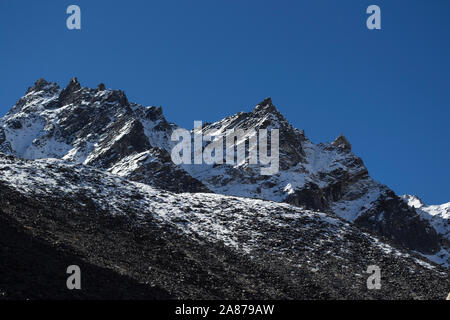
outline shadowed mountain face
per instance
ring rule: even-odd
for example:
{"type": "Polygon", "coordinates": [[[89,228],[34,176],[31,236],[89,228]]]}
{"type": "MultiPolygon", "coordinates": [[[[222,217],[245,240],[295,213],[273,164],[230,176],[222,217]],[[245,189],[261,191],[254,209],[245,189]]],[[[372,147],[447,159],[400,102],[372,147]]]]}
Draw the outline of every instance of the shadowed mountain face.
{"type": "MultiPolygon", "coordinates": [[[[315,144],[308,139],[303,131],[293,128],[268,98],[256,105],[252,111],[239,113],[214,123],[205,124],[201,132],[225,140],[232,130],[246,130],[273,129],[279,129],[279,172],[271,176],[260,175],[261,165],[246,161],[232,165],[225,164],[175,165],[171,160],[170,154],[176,142],[171,140],[172,132],[179,127],[166,121],[160,107],[146,107],[130,102],[123,91],[106,89],[102,83],[96,89],[84,88],[74,77],[65,89],[40,78],[0,121],[0,152],[14,156],[11,167],[25,159],[45,161],[62,171],[56,180],[61,184],[83,182],[83,176],[73,175],[71,170],[95,170],[99,177],[104,175],[123,179],[111,185],[140,182],[140,188],[151,186],[165,192],[184,193],[195,198],[196,192],[258,199],[265,203],[279,202],[282,206],[308,211],[312,210],[334,217],[342,218],[351,224],[403,249],[422,253],[431,260],[449,267],[448,215],[443,215],[439,223],[429,216],[429,211],[417,209],[387,187],[373,180],[362,160],[353,153],[350,143],[342,134],[331,143],[315,144]],[[65,164],[55,163],[50,158],[61,159],[65,164]]],[[[77,190],[78,197],[73,202],[85,200],[93,215],[103,214],[107,217],[113,212],[144,210],[139,207],[131,208],[124,203],[117,203],[115,207],[101,208],[96,206],[96,198],[102,198],[104,188],[93,183],[92,190],[83,189],[77,190]]],[[[245,246],[243,240],[249,237],[249,230],[233,229],[232,233],[236,238],[227,245],[245,246]]],[[[29,197],[29,191],[37,192],[49,177],[42,175],[42,181],[23,181],[30,190],[25,190],[25,198],[29,197]]],[[[171,205],[185,213],[191,212],[193,208],[180,207],[180,197],[171,205]]],[[[206,221],[189,222],[197,227],[190,231],[196,235],[206,221]]],[[[290,238],[280,238],[279,241],[287,241],[286,246],[293,245],[290,238]]],[[[14,184],[10,188],[19,192],[22,186],[14,184]]],[[[214,214],[219,217],[226,207],[221,207],[214,214]]],[[[10,169],[4,168],[0,175],[6,176],[10,169]]],[[[245,213],[254,212],[249,208],[242,208],[245,213]]],[[[130,198],[143,196],[136,192],[130,198]]],[[[17,175],[10,175],[10,179],[19,179],[17,175]]],[[[246,144],[245,140],[236,144],[246,144]]],[[[50,169],[43,167],[42,172],[50,169]]],[[[276,235],[269,229],[270,235],[276,235]]],[[[233,209],[233,202],[228,206],[233,209]]]]}
{"type": "Polygon", "coordinates": [[[42,239],[38,239],[29,233],[38,225],[24,227],[16,221],[12,220],[8,215],[0,210],[0,255],[1,259],[0,268],[0,299],[11,299],[15,300],[26,299],[144,299],[169,299],[173,297],[165,290],[143,284],[114,270],[98,266],[86,260],[62,244],[52,244],[42,239]],[[78,265],[82,271],[82,290],[67,290],[66,281],[69,275],[66,271],[69,265],[78,265]]]}

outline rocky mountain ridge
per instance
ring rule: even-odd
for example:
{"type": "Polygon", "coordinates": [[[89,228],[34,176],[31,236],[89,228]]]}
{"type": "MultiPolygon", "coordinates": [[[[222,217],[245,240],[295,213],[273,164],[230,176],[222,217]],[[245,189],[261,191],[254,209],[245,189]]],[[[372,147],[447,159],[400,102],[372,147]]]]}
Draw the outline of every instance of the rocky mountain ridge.
{"type": "Polygon", "coordinates": [[[245,162],[234,165],[174,165],[170,158],[170,153],[175,142],[171,141],[171,133],[178,127],[164,119],[161,107],[146,107],[129,102],[124,92],[119,90],[107,90],[102,83],[95,89],[82,87],[74,77],[65,89],[60,89],[58,85],[41,79],[37,81],[6,115],[0,121],[0,152],[27,159],[55,158],[104,170],[128,179],[173,192],[207,192],[287,203],[308,210],[316,210],[337,216],[393,242],[402,247],[421,253],[433,261],[449,267],[448,223],[438,229],[424,213],[409,205],[386,186],[374,181],[370,176],[362,160],[353,153],[350,142],[342,135],[331,143],[315,144],[308,139],[303,131],[293,127],[274,106],[270,97],[259,103],[251,112],[241,112],[214,123],[205,124],[201,131],[215,135],[216,139],[227,136],[230,129],[280,129],[280,171],[274,176],[260,176],[260,166],[245,162]]]}

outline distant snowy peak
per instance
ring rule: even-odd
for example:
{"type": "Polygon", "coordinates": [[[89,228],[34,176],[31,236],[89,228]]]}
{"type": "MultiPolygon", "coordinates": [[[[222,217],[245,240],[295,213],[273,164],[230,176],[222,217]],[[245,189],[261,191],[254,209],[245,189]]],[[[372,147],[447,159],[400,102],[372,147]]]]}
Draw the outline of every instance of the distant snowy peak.
{"type": "Polygon", "coordinates": [[[409,195],[406,194],[401,196],[401,198],[405,200],[409,206],[416,208],[420,208],[424,206],[424,204],[420,198],[418,196],[414,195],[409,195]]]}
{"type": "Polygon", "coordinates": [[[434,216],[439,215],[443,217],[445,219],[450,219],[450,202],[440,205],[433,205],[427,206],[424,210],[428,211],[430,214],[434,216]]]}
{"type": "Polygon", "coordinates": [[[432,216],[439,216],[443,218],[444,219],[450,219],[450,202],[439,205],[427,205],[423,203],[421,199],[417,196],[413,195],[409,195],[405,194],[407,195],[402,195],[401,198],[406,201],[408,205],[415,208],[420,209],[428,213],[432,216]]]}
{"type": "Polygon", "coordinates": [[[402,195],[401,197],[411,208],[415,208],[418,215],[423,219],[429,222],[436,232],[443,237],[443,249],[435,255],[429,258],[435,262],[443,265],[444,266],[450,267],[450,250],[448,249],[450,242],[450,202],[440,205],[426,205],[421,201],[419,197],[411,195],[402,195]]]}
{"type": "Polygon", "coordinates": [[[421,201],[419,197],[410,195],[402,195],[401,197],[405,200],[410,207],[416,208],[418,213],[420,214],[423,219],[429,220],[438,232],[446,236],[450,242],[450,202],[440,205],[426,205],[421,201]]]}

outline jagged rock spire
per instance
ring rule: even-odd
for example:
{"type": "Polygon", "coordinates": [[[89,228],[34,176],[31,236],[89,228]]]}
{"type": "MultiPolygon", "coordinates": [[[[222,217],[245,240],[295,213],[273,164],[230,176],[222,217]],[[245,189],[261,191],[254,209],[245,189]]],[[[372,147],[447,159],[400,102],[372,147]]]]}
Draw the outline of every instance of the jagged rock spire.
{"type": "Polygon", "coordinates": [[[332,145],[347,151],[351,151],[351,145],[344,135],[341,133],[339,137],[337,138],[331,143],[332,145]]]}
{"type": "Polygon", "coordinates": [[[29,87],[26,93],[32,92],[33,91],[37,92],[42,90],[46,87],[52,85],[56,87],[59,87],[55,84],[57,83],[51,83],[42,78],[39,78],[34,84],[32,87],[29,87]]]}
{"type": "Polygon", "coordinates": [[[62,90],[59,97],[59,101],[62,102],[67,99],[72,100],[73,100],[73,93],[81,89],[81,86],[76,77],[73,77],[70,81],[66,88],[62,90]]]}
{"type": "Polygon", "coordinates": [[[73,77],[70,81],[68,85],[65,90],[68,90],[72,92],[80,89],[81,87],[80,83],[79,83],[77,78],[75,77],[73,77]]]}
{"type": "Polygon", "coordinates": [[[262,110],[265,112],[278,112],[275,106],[273,105],[271,97],[267,97],[267,98],[262,101],[263,102],[258,103],[254,109],[255,112],[258,112],[262,110]]]}
{"type": "Polygon", "coordinates": [[[263,101],[258,104],[259,105],[264,106],[269,105],[273,105],[272,102],[272,101],[271,97],[267,97],[267,98],[263,100],[263,101]]]}
{"type": "Polygon", "coordinates": [[[103,83],[99,83],[101,84],[98,84],[97,89],[97,91],[105,91],[106,89],[105,85],[103,83]]]}

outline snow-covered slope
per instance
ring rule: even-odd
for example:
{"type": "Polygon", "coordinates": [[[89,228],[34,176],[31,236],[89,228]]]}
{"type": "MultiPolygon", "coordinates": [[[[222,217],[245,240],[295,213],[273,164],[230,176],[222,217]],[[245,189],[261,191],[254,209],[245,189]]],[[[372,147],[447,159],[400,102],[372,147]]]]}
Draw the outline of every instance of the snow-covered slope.
{"type": "Polygon", "coordinates": [[[420,213],[423,218],[430,221],[434,228],[441,234],[443,234],[450,242],[450,202],[440,205],[425,205],[422,201],[418,196],[406,195],[402,195],[402,198],[407,202],[409,206],[418,209],[417,212],[420,213]]]}
{"type": "MultiPolygon", "coordinates": [[[[330,214],[303,209],[291,205],[268,201],[227,196],[215,194],[189,193],[178,194],[154,188],[142,183],[133,182],[98,169],[54,159],[22,160],[9,156],[0,156],[0,191],[2,195],[2,206],[10,206],[7,190],[14,190],[26,198],[63,204],[66,209],[64,215],[53,214],[53,223],[69,223],[74,210],[78,210],[71,203],[83,207],[86,215],[107,215],[126,218],[128,224],[146,225],[150,222],[173,227],[192,239],[201,239],[223,244],[230,249],[253,260],[262,259],[269,263],[276,263],[281,268],[288,268],[292,279],[304,280],[304,272],[320,279],[331,277],[327,283],[335,290],[359,295],[372,294],[406,295],[417,298],[424,298],[428,295],[419,284],[429,286],[433,281],[441,286],[448,282],[448,272],[418,256],[381,241],[375,237],[330,214]],[[364,273],[368,265],[378,265],[383,271],[383,278],[388,279],[382,292],[367,291],[364,273]]],[[[433,294],[443,295],[437,289],[433,294]]]]}

